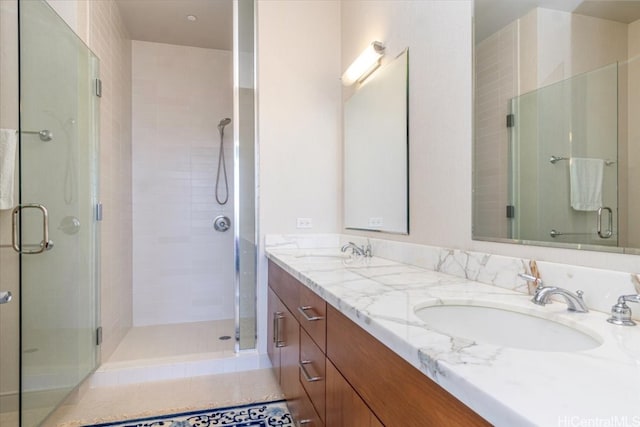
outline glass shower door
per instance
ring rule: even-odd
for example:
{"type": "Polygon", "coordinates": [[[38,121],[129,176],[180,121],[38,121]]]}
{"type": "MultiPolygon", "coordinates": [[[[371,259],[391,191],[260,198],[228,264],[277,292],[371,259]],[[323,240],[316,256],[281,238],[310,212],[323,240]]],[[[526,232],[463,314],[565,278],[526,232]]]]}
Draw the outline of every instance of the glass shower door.
{"type": "Polygon", "coordinates": [[[96,366],[97,282],[97,231],[96,214],[97,140],[96,136],[97,100],[95,94],[98,60],[65,23],[44,1],[21,0],[19,4],[20,40],[20,100],[21,104],[19,158],[20,207],[14,211],[16,240],[16,249],[20,249],[21,277],[21,371],[20,404],[21,426],[38,426],[96,366]]]}
{"type": "Polygon", "coordinates": [[[583,245],[618,246],[618,65],[611,65],[567,79],[515,98],[511,102],[510,109],[515,125],[510,128],[510,204],[516,207],[512,222],[511,238],[526,241],[541,241],[553,243],[575,243],[583,245]],[[571,170],[573,162],[601,162],[602,177],[600,186],[591,176],[575,174],[572,180],[571,170]],[[583,192],[588,196],[597,191],[601,193],[601,204],[582,208],[571,196],[583,192]]]}

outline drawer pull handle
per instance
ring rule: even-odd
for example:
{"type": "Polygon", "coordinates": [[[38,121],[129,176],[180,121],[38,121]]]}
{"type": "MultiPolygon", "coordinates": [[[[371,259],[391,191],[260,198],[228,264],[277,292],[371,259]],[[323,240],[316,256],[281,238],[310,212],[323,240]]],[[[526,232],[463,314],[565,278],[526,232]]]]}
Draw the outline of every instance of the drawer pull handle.
{"type": "Polygon", "coordinates": [[[298,310],[307,321],[316,321],[324,319],[324,317],[322,316],[309,316],[306,312],[306,310],[308,310],[312,309],[312,306],[301,306],[303,307],[298,307],[298,310]]]}
{"type": "Polygon", "coordinates": [[[274,318],[273,323],[274,335],[273,339],[276,348],[286,347],[286,343],[281,339],[280,335],[281,331],[280,324],[280,320],[284,318],[283,312],[274,312],[274,318]]]}
{"type": "Polygon", "coordinates": [[[300,367],[304,377],[307,382],[314,382],[322,380],[322,376],[311,376],[307,370],[305,366],[311,364],[312,362],[308,360],[304,360],[299,363],[300,367]]]}
{"type": "Polygon", "coordinates": [[[307,425],[311,424],[314,422],[310,419],[305,419],[297,422],[298,426],[307,425]]]}

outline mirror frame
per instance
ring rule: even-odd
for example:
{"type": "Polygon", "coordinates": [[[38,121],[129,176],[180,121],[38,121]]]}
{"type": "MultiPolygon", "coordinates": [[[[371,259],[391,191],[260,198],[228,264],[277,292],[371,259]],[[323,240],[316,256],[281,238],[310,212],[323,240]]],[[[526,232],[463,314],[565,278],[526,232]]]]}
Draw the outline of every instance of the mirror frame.
{"type": "MultiPolygon", "coordinates": [[[[404,201],[406,208],[405,226],[403,231],[374,228],[368,228],[364,226],[351,226],[347,225],[347,202],[346,179],[347,159],[346,152],[347,148],[346,133],[345,107],[347,102],[362,88],[357,86],[349,98],[343,99],[343,151],[343,181],[342,185],[343,191],[343,229],[348,230],[365,231],[369,232],[384,233],[396,235],[410,235],[410,229],[410,145],[409,122],[410,118],[409,93],[409,80],[410,72],[409,67],[410,61],[409,48],[407,47],[400,52],[390,61],[372,73],[369,77],[376,77],[376,73],[385,70],[404,55],[406,58],[405,69],[405,77],[404,100],[406,113],[404,120],[405,148],[406,152],[405,159],[406,168],[405,185],[405,199],[404,201]]],[[[366,81],[362,85],[366,85],[366,81]]]]}

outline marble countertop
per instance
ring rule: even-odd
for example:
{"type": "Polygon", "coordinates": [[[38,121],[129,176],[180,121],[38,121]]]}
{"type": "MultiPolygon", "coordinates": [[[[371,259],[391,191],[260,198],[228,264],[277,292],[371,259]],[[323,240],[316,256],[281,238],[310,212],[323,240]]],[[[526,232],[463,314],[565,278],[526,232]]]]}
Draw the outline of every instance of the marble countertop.
{"type": "MultiPolygon", "coordinates": [[[[284,269],[403,358],[494,425],[501,426],[584,426],[601,425],[640,426],[640,326],[622,327],[606,323],[607,314],[599,312],[579,313],[567,312],[565,304],[556,301],[543,307],[531,303],[529,295],[377,257],[366,260],[346,260],[338,249],[297,249],[267,248],[267,257],[284,269]],[[418,307],[453,302],[505,308],[553,320],[579,329],[603,343],[593,349],[574,352],[558,352],[536,351],[496,346],[448,336],[431,329],[413,312],[418,307]]],[[[511,324],[504,324],[506,332],[519,333],[511,324]]]]}

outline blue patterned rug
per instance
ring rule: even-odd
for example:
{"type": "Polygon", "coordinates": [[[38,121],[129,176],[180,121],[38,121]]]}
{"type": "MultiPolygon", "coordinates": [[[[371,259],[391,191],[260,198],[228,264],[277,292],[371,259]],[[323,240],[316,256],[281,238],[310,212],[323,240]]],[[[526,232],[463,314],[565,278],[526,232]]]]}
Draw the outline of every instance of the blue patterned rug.
{"type": "Polygon", "coordinates": [[[292,418],[284,400],[257,403],[239,406],[187,412],[161,416],[89,425],[84,427],[194,427],[224,426],[235,427],[294,427],[292,418]]]}

